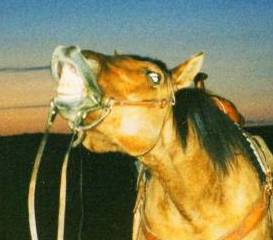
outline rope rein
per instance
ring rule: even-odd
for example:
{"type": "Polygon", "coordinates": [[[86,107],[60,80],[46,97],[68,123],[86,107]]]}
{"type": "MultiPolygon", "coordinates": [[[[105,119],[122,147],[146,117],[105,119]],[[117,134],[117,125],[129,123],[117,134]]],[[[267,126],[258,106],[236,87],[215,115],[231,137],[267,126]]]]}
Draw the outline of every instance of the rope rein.
{"type": "Polygon", "coordinates": [[[30,182],[29,186],[28,199],[28,207],[29,223],[31,238],[33,240],[38,240],[37,227],[36,219],[35,206],[35,194],[37,179],[38,174],[44,150],[49,136],[49,132],[52,125],[55,119],[57,113],[55,107],[51,103],[48,118],[46,125],[46,129],[37,152],[33,168],[30,182]]]}

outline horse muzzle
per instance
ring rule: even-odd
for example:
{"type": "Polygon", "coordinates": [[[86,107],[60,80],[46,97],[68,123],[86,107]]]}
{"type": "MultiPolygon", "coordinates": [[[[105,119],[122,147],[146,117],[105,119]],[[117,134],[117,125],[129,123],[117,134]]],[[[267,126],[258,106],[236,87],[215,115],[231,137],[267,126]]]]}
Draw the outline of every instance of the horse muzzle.
{"type": "Polygon", "coordinates": [[[79,116],[87,113],[93,111],[103,108],[102,96],[102,92],[97,83],[97,77],[92,68],[97,66],[99,64],[96,60],[90,59],[87,60],[83,55],[79,47],[73,46],[68,47],[60,46],[54,50],[52,58],[51,67],[53,78],[58,82],[57,93],[53,101],[53,102],[59,113],[73,125],[77,125],[81,120],[79,116]]]}

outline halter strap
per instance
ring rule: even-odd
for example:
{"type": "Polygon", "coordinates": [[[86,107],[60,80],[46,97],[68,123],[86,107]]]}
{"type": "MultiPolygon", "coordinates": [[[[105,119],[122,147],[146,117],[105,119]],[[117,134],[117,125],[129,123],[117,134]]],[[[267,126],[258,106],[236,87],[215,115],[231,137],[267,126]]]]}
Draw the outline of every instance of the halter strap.
{"type": "Polygon", "coordinates": [[[172,104],[170,105],[174,105],[174,101],[172,99],[170,100],[166,98],[161,98],[163,99],[159,99],[143,100],[139,101],[125,100],[118,100],[112,99],[111,101],[112,105],[125,106],[144,106],[151,105],[153,107],[159,106],[160,108],[164,108],[166,106],[170,103],[172,104]]]}
{"type": "MultiPolygon", "coordinates": [[[[170,107],[175,105],[176,103],[174,87],[171,81],[172,80],[167,80],[167,89],[169,94],[167,98],[163,98],[146,100],[135,101],[129,100],[119,100],[113,99],[109,101],[112,106],[116,105],[121,106],[145,106],[149,105],[153,107],[159,107],[162,109],[168,106],[170,107]]],[[[152,151],[156,145],[159,139],[163,129],[168,117],[168,115],[170,112],[171,108],[167,109],[165,114],[163,117],[161,126],[158,133],[158,136],[155,141],[149,148],[142,153],[136,156],[139,160],[140,159],[148,153],[152,151]]]]}

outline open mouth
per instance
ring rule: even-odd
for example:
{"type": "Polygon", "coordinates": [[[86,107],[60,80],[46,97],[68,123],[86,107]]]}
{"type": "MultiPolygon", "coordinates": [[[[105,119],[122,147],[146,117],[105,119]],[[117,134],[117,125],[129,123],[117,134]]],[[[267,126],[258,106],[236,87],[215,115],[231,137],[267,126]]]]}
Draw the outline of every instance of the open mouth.
{"type": "Polygon", "coordinates": [[[100,101],[101,97],[101,91],[97,83],[96,79],[96,75],[93,70],[94,66],[98,65],[98,61],[90,59],[88,61],[81,52],[80,48],[75,46],[66,47],[60,46],[54,50],[52,58],[52,64],[51,66],[53,78],[58,81],[57,95],[54,99],[57,105],[64,106],[73,106],[73,107],[81,105],[83,102],[88,103],[89,106],[94,105],[98,105],[100,101]]]}
{"type": "Polygon", "coordinates": [[[67,63],[62,66],[58,68],[58,73],[59,77],[60,77],[58,81],[57,94],[56,101],[65,104],[78,103],[85,99],[87,95],[87,90],[85,86],[84,80],[75,67],[67,63]]]}
{"type": "MultiPolygon", "coordinates": [[[[97,77],[92,68],[91,59],[87,60],[81,52],[80,48],[73,46],[67,47],[59,46],[54,51],[52,58],[51,68],[53,77],[58,83],[56,91],[56,96],[53,100],[53,103],[60,115],[66,119],[74,126],[78,126],[79,122],[81,122],[83,117],[88,113],[94,111],[103,107],[101,91],[97,83],[97,77]]],[[[94,63],[98,64],[94,59],[94,63]]]]}

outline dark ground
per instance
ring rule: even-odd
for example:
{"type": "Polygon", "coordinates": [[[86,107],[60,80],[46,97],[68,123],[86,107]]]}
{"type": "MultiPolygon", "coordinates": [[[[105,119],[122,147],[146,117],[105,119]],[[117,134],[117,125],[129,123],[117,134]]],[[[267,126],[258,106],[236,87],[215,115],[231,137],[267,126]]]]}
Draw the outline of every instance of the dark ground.
{"type": "MultiPolygon", "coordinates": [[[[81,209],[81,205],[84,209],[84,219],[82,233],[82,239],[103,240],[124,240],[131,239],[132,215],[135,198],[135,186],[136,174],[133,159],[127,156],[119,154],[109,154],[99,155],[90,153],[82,148],[77,148],[72,153],[68,169],[69,178],[65,239],[73,240],[77,239],[81,209]],[[83,171],[83,206],[80,200],[80,175],[81,163],[83,171]]],[[[7,240],[30,240],[29,234],[27,210],[27,196],[29,180],[35,155],[42,135],[36,135],[23,135],[11,137],[0,137],[0,167],[1,171],[0,180],[0,239],[7,240]]],[[[37,188],[36,208],[37,214],[38,229],[40,240],[51,240],[56,238],[56,228],[58,204],[59,178],[61,164],[70,136],[60,135],[51,135],[40,170],[37,188]]],[[[262,136],[273,152],[273,126],[249,128],[248,131],[262,136]]]]}

